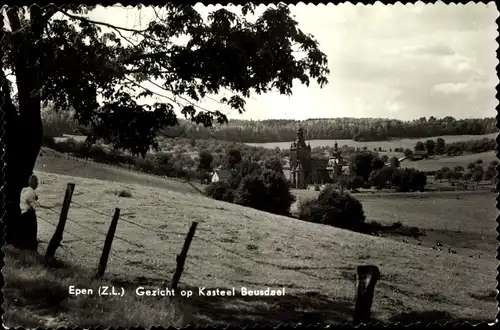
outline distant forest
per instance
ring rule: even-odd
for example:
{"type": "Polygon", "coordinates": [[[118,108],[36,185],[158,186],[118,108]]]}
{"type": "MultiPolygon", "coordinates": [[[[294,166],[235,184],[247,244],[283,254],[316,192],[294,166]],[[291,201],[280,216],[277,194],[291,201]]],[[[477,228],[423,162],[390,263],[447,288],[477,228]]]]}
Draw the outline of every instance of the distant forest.
{"type": "MultiPolygon", "coordinates": [[[[303,121],[291,120],[266,120],[260,121],[230,120],[229,123],[208,128],[193,123],[187,120],[180,120],[180,126],[163,129],[168,136],[199,139],[212,139],[224,141],[248,143],[283,142],[296,140],[296,131],[300,124],[305,130],[307,140],[352,139],[356,141],[383,141],[392,138],[423,138],[444,135],[481,135],[499,132],[495,118],[469,119],[456,120],[452,117],[437,119],[433,117],[424,118],[411,121],[377,118],[351,118],[311,119],[303,121]]],[[[74,120],[70,111],[55,112],[52,108],[45,108],[42,113],[45,135],[55,137],[64,134],[78,134],[87,135],[89,132],[74,120]]]]}
{"type": "Polygon", "coordinates": [[[305,129],[308,140],[352,139],[356,141],[381,141],[393,138],[421,138],[444,135],[480,135],[498,132],[495,118],[469,119],[463,119],[457,120],[450,116],[439,119],[432,117],[409,121],[404,121],[392,119],[372,118],[360,118],[309,119],[304,121],[290,120],[266,120],[260,121],[230,120],[228,125],[220,125],[210,128],[195,125],[187,121],[182,122],[184,136],[189,138],[202,139],[212,139],[250,143],[285,142],[295,140],[297,128],[301,125],[305,129]]]}

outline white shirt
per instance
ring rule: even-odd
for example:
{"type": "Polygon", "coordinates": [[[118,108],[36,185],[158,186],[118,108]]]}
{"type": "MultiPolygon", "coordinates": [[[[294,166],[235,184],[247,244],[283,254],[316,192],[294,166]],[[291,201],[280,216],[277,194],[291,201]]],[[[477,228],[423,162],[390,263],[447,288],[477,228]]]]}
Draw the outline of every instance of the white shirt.
{"type": "Polygon", "coordinates": [[[35,208],[37,205],[37,197],[36,193],[34,189],[30,187],[26,187],[22,189],[20,199],[20,203],[21,213],[24,213],[30,209],[31,209],[36,212],[35,208]]]}

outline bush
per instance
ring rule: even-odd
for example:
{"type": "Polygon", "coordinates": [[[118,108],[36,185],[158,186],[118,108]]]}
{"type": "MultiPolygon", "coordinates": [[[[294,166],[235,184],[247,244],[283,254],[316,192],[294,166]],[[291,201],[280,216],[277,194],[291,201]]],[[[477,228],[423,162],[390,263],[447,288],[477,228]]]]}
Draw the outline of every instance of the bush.
{"type": "Polygon", "coordinates": [[[136,170],[146,173],[152,173],[155,167],[155,164],[151,162],[151,161],[147,159],[137,158],[134,165],[136,170]]]}
{"type": "Polygon", "coordinates": [[[366,219],[362,205],[358,200],[347,193],[342,193],[338,191],[331,185],[327,185],[323,191],[319,195],[317,199],[306,201],[299,206],[299,218],[308,221],[325,224],[345,229],[357,230],[361,230],[366,219]]]}
{"type": "Polygon", "coordinates": [[[236,192],[234,202],[237,204],[261,210],[263,210],[266,208],[266,204],[268,204],[265,184],[262,179],[258,176],[254,175],[250,175],[242,178],[240,185],[236,192]]]}
{"type": "Polygon", "coordinates": [[[106,151],[103,147],[96,145],[92,145],[88,150],[88,157],[92,159],[97,162],[106,163],[108,163],[108,156],[106,151]]]}
{"type": "Polygon", "coordinates": [[[363,187],[365,183],[365,181],[363,177],[359,176],[354,176],[350,178],[348,184],[347,183],[347,188],[353,190],[357,190],[363,187]]]}
{"type": "Polygon", "coordinates": [[[407,157],[411,158],[412,154],[413,156],[413,152],[412,150],[407,148],[407,149],[404,150],[404,156],[407,157]]]}
{"type": "Polygon", "coordinates": [[[384,168],[377,170],[376,170],[371,173],[369,181],[370,185],[377,189],[381,189],[386,187],[387,183],[391,181],[391,178],[395,169],[391,167],[384,167],[384,168]]]}
{"type": "Polygon", "coordinates": [[[205,195],[208,197],[218,200],[228,202],[233,202],[234,198],[234,192],[233,190],[227,182],[223,181],[217,181],[219,182],[214,182],[209,184],[205,189],[205,195]]]}
{"type": "MultiPolygon", "coordinates": [[[[427,183],[427,176],[425,172],[419,171],[412,168],[406,168],[404,169],[396,169],[393,173],[392,177],[392,181],[395,187],[397,192],[423,191],[427,183]]],[[[445,172],[444,174],[446,179],[446,175],[450,174],[452,172],[445,172]]]]}
{"type": "Polygon", "coordinates": [[[298,208],[299,213],[298,214],[299,219],[311,222],[317,222],[316,219],[315,215],[317,211],[317,204],[316,199],[306,199],[301,202],[298,208]]]}
{"type": "Polygon", "coordinates": [[[284,215],[289,215],[290,206],[295,200],[295,196],[290,192],[290,188],[286,179],[282,172],[281,173],[268,169],[261,173],[257,173],[243,177],[235,195],[235,203],[245,206],[250,207],[275,214],[284,215]]]}

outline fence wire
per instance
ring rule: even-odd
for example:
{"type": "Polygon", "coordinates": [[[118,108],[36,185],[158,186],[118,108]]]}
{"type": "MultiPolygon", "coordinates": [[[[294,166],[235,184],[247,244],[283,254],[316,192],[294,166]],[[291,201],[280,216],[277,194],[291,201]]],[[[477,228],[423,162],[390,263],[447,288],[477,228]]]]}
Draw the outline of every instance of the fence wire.
{"type": "MultiPolygon", "coordinates": [[[[144,271],[144,267],[139,267],[133,264],[137,261],[125,258],[110,250],[109,255],[123,261],[126,266],[144,271]]],[[[69,222],[96,234],[103,236],[103,241],[107,234],[105,233],[84,225],[66,216],[66,221],[69,222]]],[[[90,245],[95,243],[95,241],[92,242],[74,233],[66,227],[64,233],[68,234],[82,242],[86,243],[90,245]]],[[[71,204],[75,204],[83,208],[106,217],[107,220],[112,216],[104,213],[79,203],[72,201],[71,204]]],[[[136,243],[115,234],[114,237],[115,238],[129,244],[142,249],[144,245],[136,243]]],[[[52,212],[59,217],[62,214],[54,209],[54,208],[62,205],[57,205],[50,207],[42,206],[41,208],[52,212]]],[[[57,228],[58,225],[37,214],[37,218],[55,228],[57,228]]],[[[125,219],[120,218],[120,220],[149,230],[154,232],[154,230],[125,219]]],[[[72,257],[77,259],[77,256],[68,249],[65,245],[61,244],[60,247],[72,257]]],[[[166,274],[160,274],[149,267],[147,271],[159,277],[164,277],[166,274]]],[[[95,254],[100,255],[101,250],[97,250],[95,254]]],[[[40,243],[45,242],[39,240],[40,243]]]]}
{"type": "MultiPolygon", "coordinates": [[[[154,270],[155,268],[142,263],[141,261],[137,261],[126,258],[111,250],[109,255],[125,263],[126,266],[138,270],[142,273],[150,273],[161,278],[165,278],[165,273],[161,274],[154,270]],[[138,267],[137,263],[142,264],[138,267]]],[[[231,249],[203,237],[197,236],[197,240],[203,242],[203,244],[216,249],[225,251],[248,261],[258,263],[263,263],[282,268],[283,266],[265,262],[261,260],[257,260],[231,249]]],[[[106,213],[95,209],[87,205],[72,200],[70,205],[74,205],[82,209],[87,210],[105,219],[105,223],[109,223],[113,215],[112,212],[106,213]]],[[[120,214],[119,222],[123,222],[141,229],[156,235],[158,234],[158,230],[141,224],[131,220],[130,214],[120,214]]],[[[87,231],[95,234],[102,238],[103,243],[108,232],[98,230],[67,217],[67,222],[75,225],[87,231]]],[[[141,249],[147,248],[142,244],[136,243],[115,233],[114,238],[141,249]]],[[[91,242],[84,238],[75,234],[66,227],[64,232],[82,241],[95,246],[95,241],[91,242]]],[[[53,208],[62,207],[62,203],[49,207],[41,207],[45,210],[48,210],[60,217],[61,213],[53,208]]],[[[162,231],[162,234],[169,234],[185,236],[187,232],[162,231]]],[[[79,258],[67,248],[60,246],[73,258],[79,258]]],[[[57,225],[39,216],[38,217],[43,221],[56,228],[57,225]]],[[[199,266],[198,262],[193,262],[189,258],[184,261],[188,264],[194,264],[199,266]]],[[[97,248],[96,255],[101,255],[101,249],[97,248]]]]}

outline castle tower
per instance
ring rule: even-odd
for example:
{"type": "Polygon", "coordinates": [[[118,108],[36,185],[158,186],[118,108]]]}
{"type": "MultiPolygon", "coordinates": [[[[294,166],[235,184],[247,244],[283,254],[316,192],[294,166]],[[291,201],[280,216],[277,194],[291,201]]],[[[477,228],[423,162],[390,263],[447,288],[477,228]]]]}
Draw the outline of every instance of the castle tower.
{"type": "Polygon", "coordinates": [[[342,152],[339,150],[337,141],[335,141],[333,151],[329,163],[333,165],[331,178],[339,178],[341,175],[343,171],[342,169],[344,165],[346,165],[342,157],[342,152]]]}
{"type": "Polygon", "coordinates": [[[305,189],[307,188],[307,184],[305,181],[305,171],[303,167],[302,168],[302,164],[299,160],[298,165],[296,170],[297,180],[297,184],[296,188],[299,189],[305,189]]]}
{"type": "Polygon", "coordinates": [[[299,127],[296,136],[297,136],[296,141],[292,142],[290,149],[290,179],[292,186],[296,187],[299,189],[306,189],[310,181],[311,169],[312,169],[311,158],[311,147],[305,143],[304,131],[302,127],[299,127]]]}

